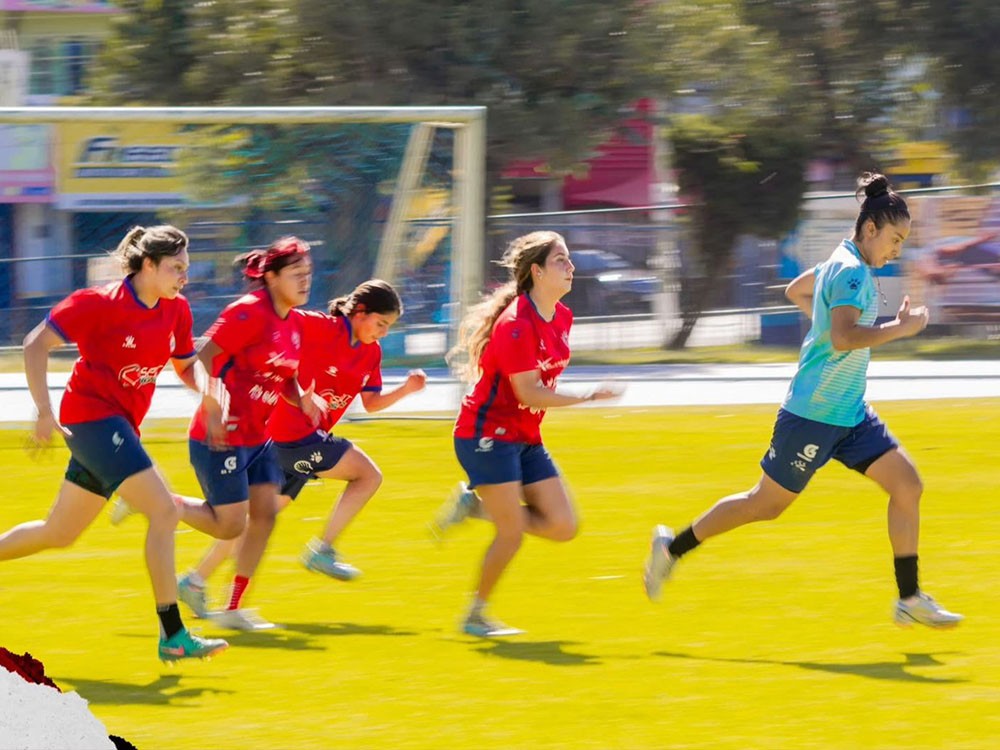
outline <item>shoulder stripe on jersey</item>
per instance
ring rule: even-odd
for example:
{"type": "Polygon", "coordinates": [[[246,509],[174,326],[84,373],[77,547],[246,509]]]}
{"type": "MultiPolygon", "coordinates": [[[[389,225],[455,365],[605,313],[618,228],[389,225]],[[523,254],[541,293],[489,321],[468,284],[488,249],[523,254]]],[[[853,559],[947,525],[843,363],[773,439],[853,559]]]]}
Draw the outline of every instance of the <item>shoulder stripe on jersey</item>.
{"type": "Polygon", "coordinates": [[[56,333],[67,343],[72,343],[72,339],[52,320],[51,313],[49,313],[46,318],[46,325],[52,329],[56,333]]]}
{"type": "Polygon", "coordinates": [[[484,429],[489,410],[498,393],[501,375],[498,372],[494,377],[489,394],[487,398],[477,412],[475,424],[475,430],[474,435],[477,439],[483,436],[484,429]]]}
{"type": "Polygon", "coordinates": [[[225,376],[235,363],[235,358],[231,357],[221,368],[217,377],[221,380],[225,378],[225,376]]]}

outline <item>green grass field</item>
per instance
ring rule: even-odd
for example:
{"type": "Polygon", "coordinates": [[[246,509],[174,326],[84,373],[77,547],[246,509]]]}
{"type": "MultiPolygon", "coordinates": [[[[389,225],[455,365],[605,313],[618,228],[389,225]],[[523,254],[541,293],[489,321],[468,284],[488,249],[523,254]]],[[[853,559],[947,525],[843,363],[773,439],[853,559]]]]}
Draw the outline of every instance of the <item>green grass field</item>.
{"type": "MultiPolygon", "coordinates": [[[[268,554],[247,598],[284,630],[229,636],[232,648],[211,662],[165,667],[156,660],[156,623],[141,554],[144,523],[136,517],[115,530],[102,517],[73,548],[0,564],[0,646],[37,656],[60,687],[79,691],[106,726],[146,750],[153,748],[739,748],[990,748],[1000,736],[1000,618],[997,491],[1000,486],[1000,400],[880,403],[879,410],[915,458],[925,480],[921,566],[924,587],[968,620],[955,631],[898,630],[889,617],[895,591],[885,525],[885,501],[873,484],[836,465],[827,466],[786,516],[711,541],[683,561],[655,606],[643,594],[639,572],[655,522],[681,526],[719,497],[752,485],[770,433],[774,407],[552,411],[545,436],[574,493],[582,518],[581,536],[566,545],[528,539],[497,592],[492,611],[528,634],[501,642],[480,642],[456,632],[490,528],[474,520],[439,547],[429,541],[424,526],[458,477],[448,422],[387,421],[348,424],[342,430],[380,463],[387,481],[344,538],[341,551],[366,574],[349,585],[309,574],[297,562],[301,547],[318,528],[339,488],[335,483],[310,487],[282,517],[268,554]]],[[[21,451],[22,431],[0,432],[0,460],[9,486],[0,508],[0,529],[46,513],[68,456],[61,446],[35,464],[21,451]]],[[[147,425],[147,444],[178,491],[196,494],[182,423],[147,425]]],[[[177,535],[178,564],[185,568],[197,560],[208,539],[183,528],[177,535]]],[[[212,581],[218,593],[228,584],[229,570],[212,581]]]]}

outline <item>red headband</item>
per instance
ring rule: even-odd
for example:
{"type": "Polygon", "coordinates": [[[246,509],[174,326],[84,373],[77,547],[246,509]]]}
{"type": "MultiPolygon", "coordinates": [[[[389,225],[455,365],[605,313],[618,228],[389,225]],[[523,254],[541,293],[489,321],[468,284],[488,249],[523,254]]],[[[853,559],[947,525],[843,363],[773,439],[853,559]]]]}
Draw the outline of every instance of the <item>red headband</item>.
{"type": "Polygon", "coordinates": [[[293,237],[288,237],[277,241],[266,250],[256,250],[248,254],[246,261],[245,276],[250,279],[262,279],[266,271],[272,270],[278,259],[296,255],[307,255],[310,249],[308,243],[293,237]]]}

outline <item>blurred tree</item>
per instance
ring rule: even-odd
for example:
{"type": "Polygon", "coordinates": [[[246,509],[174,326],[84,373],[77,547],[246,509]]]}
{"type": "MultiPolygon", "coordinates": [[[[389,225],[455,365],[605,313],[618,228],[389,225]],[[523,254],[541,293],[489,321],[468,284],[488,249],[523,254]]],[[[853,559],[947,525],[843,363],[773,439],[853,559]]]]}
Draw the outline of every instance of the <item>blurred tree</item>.
{"type": "Polygon", "coordinates": [[[691,201],[692,239],[697,251],[683,269],[680,299],[681,327],[667,344],[667,348],[680,349],[684,347],[701,313],[713,303],[716,291],[725,283],[735,244],[740,235],[775,238],[785,236],[796,224],[805,186],[804,172],[809,151],[806,139],[781,121],[757,120],[740,134],[700,116],[690,115],[677,117],[671,130],[680,191],[691,201]]]}
{"type": "Polygon", "coordinates": [[[798,216],[804,190],[806,161],[817,136],[818,113],[802,93],[802,84],[796,72],[794,56],[780,42],[777,35],[742,22],[743,3],[730,0],[704,0],[698,4],[664,3],[657,5],[658,44],[648,52],[667,96],[669,112],[665,135],[670,144],[677,183],[683,201],[693,204],[688,214],[691,228],[692,251],[685,254],[680,273],[681,327],[664,345],[676,349],[684,348],[699,316],[717,300],[719,291],[726,283],[735,245],[741,234],[780,238],[792,228],[798,216]]]}
{"type": "Polygon", "coordinates": [[[199,3],[178,0],[123,0],[114,30],[91,81],[92,102],[101,104],[232,105],[484,105],[489,107],[488,159],[494,169],[515,159],[544,158],[556,174],[583,162],[620,119],[622,109],[650,91],[638,72],[637,43],[648,28],[646,2],[607,3],[602,0],[468,0],[460,4],[449,0],[245,0],[199,3]]]}
{"type": "Polygon", "coordinates": [[[1000,161],[1000,82],[996,79],[1000,66],[1000,46],[994,46],[1000,36],[1000,4],[992,0],[900,0],[904,18],[909,22],[914,44],[933,59],[926,67],[928,76],[942,97],[940,104],[944,107],[942,134],[963,160],[967,171],[982,176],[995,169],[1000,161]]]}
{"type": "Polygon", "coordinates": [[[777,42],[789,58],[799,94],[798,110],[809,110],[812,126],[813,158],[826,160],[837,169],[833,187],[849,187],[861,171],[878,166],[878,155],[884,152],[887,137],[892,138],[890,115],[905,94],[899,74],[908,60],[901,52],[912,42],[909,23],[901,9],[899,0],[818,0],[812,3],[793,0],[744,0],[746,22],[775,35],[777,42]]]}

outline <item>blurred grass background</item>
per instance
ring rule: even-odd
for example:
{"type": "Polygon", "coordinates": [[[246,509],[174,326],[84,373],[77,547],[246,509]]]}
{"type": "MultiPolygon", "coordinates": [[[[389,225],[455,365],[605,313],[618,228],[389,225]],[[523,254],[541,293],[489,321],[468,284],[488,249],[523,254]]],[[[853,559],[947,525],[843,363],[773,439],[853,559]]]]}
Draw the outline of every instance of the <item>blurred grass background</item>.
{"type": "MultiPolygon", "coordinates": [[[[569,482],[582,516],[581,536],[565,545],[529,539],[500,584],[492,605],[495,615],[528,631],[517,639],[485,643],[457,632],[490,528],[473,520],[439,547],[428,540],[426,524],[459,476],[447,421],[386,421],[345,424],[342,431],[381,464],[384,487],[343,538],[342,553],[366,575],[350,585],[307,573],[297,561],[303,544],[318,530],[340,486],[332,482],[310,486],[283,516],[246,602],[285,629],[255,634],[225,634],[233,647],[212,662],[165,667],[156,660],[156,622],[142,559],[143,520],[137,517],[114,529],[101,517],[73,548],[0,564],[0,646],[39,657],[59,686],[79,691],[108,729],[142,748],[740,748],[986,748],[1000,735],[1000,658],[996,494],[999,399],[876,403],[877,407],[918,463],[925,481],[921,559],[922,582],[942,603],[969,618],[956,631],[898,630],[889,617],[895,593],[883,498],[873,484],[838,465],[827,466],[784,517],[706,543],[679,566],[659,606],[645,600],[639,575],[653,524],[684,525],[716,499],[755,483],[770,434],[775,407],[552,410],[545,422],[546,441],[569,482]]],[[[0,529],[46,514],[69,456],[61,445],[34,464],[22,453],[23,431],[0,431],[0,460],[11,485],[0,510],[0,529]]],[[[182,422],[162,421],[145,428],[146,443],[176,490],[197,495],[182,422]]],[[[183,527],[176,538],[179,570],[196,562],[209,540],[183,527]]],[[[184,611],[186,622],[214,636],[223,632],[184,611]]],[[[228,569],[209,583],[220,596],[230,580],[228,569]]]]}

